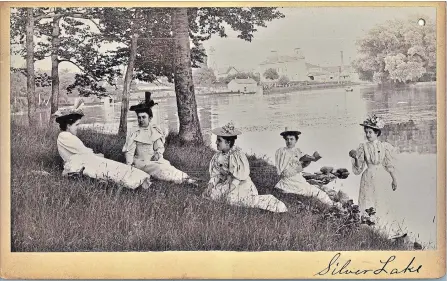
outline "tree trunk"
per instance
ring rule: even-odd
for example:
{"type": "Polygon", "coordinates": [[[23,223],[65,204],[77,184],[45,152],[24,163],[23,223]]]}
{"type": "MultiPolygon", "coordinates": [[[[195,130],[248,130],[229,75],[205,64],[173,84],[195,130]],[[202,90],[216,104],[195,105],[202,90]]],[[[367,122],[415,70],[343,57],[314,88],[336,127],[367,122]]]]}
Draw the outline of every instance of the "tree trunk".
{"type": "Polygon", "coordinates": [[[36,118],[36,102],[37,104],[35,93],[35,84],[34,61],[34,43],[33,39],[34,33],[34,23],[33,8],[27,8],[26,35],[26,51],[27,55],[26,59],[27,71],[27,90],[28,112],[28,120],[30,126],[36,126],[38,122],[36,118]]]}
{"type": "MultiPolygon", "coordinates": [[[[53,18],[52,27],[52,48],[51,59],[52,69],[51,74],[52,88],[50,100],[51,100],[50,107],[51,114],[55,113],[58,109],[59,91],[59,75],[58,71],[59,61],[58,53],[60,46],[60,27],[59,25],[61,17],[57,16],[53,18]]],[[[50,118],[50,122],[53,120],[50,118]]]]}
{"type": "Polygon", "coordinates": [[[137,50],[138,44],[138,34],[134,33],[131,39],[130,55],[124,81],[122,97],[121,111],[119,128],[118,135],[126,135],[127,131],[127,116],[129,108],[129,96],[131,84],[133,76],[133,72],[137,50]]]}
{"type": "Polygon", "coordinates": [[[203,143],[203,138],[201,132],[200,124],[197,112],[197,107],[194,90],[194,86],[192,78],[191,61],[189,34],[189,26],[187,8],[173,8],[173,19],[174,55],[174,79],[179,121],[179,136],[182,141],[187,142],[194,141],[199,143],[203,143]]]}

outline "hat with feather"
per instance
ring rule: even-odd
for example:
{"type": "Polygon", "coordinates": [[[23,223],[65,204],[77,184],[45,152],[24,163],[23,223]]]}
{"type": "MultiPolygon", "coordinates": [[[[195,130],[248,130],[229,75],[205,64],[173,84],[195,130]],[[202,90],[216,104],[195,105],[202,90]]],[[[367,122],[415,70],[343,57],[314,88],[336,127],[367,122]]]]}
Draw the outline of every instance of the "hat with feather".
{"type": "Polygon", "coordinates": [[[84,102],[82,99],[77,99],[72,107],[60,109],[51,115],[55,117],[55,121],[58,123],[62,122],[61,121],[73,118],[82,118],[84,115],[83,110],[84,102]]]}
{"type": "Polygon", "coordinates": [[[155,105],[159,103],[155,103],[154,100],[151,99],[151,92],[147,92],[149,91],[145,92],[145,100],[137,104],[130,107],[130,111],[134,111],[139,112],[149,110],[155,105]]]}
{"type": "Polygon", "coordinates": [[[381,130],[384,128],[385,124],[385,122],[379,117],[374,114],[375,115],[373,115],[369,117],[361,124],[360,125],[364,127],[368,127],[374,129],[381,130]]]}
{"type": "Polygon", "coordinates": [[[233,122],[229,122],[229,123],[221,127],[213,129],[212,132],[214,134],[218,136],[222,136],[227,137],[236,136],[242,134],[242,132],[234,126],[233,122]]]}

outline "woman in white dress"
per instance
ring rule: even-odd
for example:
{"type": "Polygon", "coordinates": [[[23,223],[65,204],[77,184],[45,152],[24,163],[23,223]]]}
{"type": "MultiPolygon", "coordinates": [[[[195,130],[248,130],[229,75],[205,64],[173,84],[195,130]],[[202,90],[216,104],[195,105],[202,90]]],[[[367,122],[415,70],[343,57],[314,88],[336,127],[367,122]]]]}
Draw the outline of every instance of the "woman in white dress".
{"type": "Polygon", "coordinates": [[[52,115],[56,117],[55,121],[59,124],[61,131],[58,136],[57,141],[57,146],[59,154],[64,162],[64,168],[63,175],[68,175],[76,173],[81,173],[89,177],[102,180],[109,180],[122,185],[130,189],[135,189],[140,186],[147,188],[151,185],[150,176],[146,173],[138,169],[119,162],[104,158],[102,154],[95,154],[92,149],[86,147],[83,143],[77,136],[77,132],[81,119],[84,115],[82,108],[82,100],[72,108],[60,109],[52,115]]]}
{"type": "Polygon", "coordinates": [[[280,180],[275,186],[275,188],[284,193],[289,193],[312,197],[315,197],[323,203],[331,206],[335,204],[335,206],[341,208],[341,204],[337,202],[337,203],[331,200],[327,193],[326,193],[316,186],[309,184],[302,175],[303,169],[309,165],[311,161],[301,160],[304,155],[299,148],[295,147],[301,133],[298,131],[288,130],[286,126],[284,133],[283,131],[280,135],[284,138],[287,147],[280,148],[276,151],[275,158],[275,164],[280,180]]]}
{"type": "Polygon", "coordinates": [[[361,175],[358,203],[363,220],[368,220],[372,222],[388,236],[391,238],[401,234],[398,226],[392,216],[392,202],[388,202],[389,192],[396,190],[398,185],[395,169],[396,150],[391,144],[378,140],[384,125],[384,120],[374,115],[366,120],[360,125],[364,127],[365,135],[368,141],[365,143],[361,143],[357,150],[352,150],[348,153],[352,159],[352,167],[355,175],[361,175]]]}
{"type": "Polygon", "coordinates": [[[136,112],[138,121],[138,128],[129,134],[122,150],[125,153],[126,163],[144,171],[153,177],[159,180],[170,181],[176,183],[188,183],[197,185],[197,179],[194,179],[184,172],[171,165],[169,161],[163,158],[165,139],[164,133],[157,125],[152,122],[153,114],[151,108],[156,104],[151,98],[151,92],[145,92],[145,101],[130,107],[130,110],[136,112]]]}
{"type": "Polygon", "coordinates": [[[225,200],[228,204],[254,208],[258,208],[279,213],[287,212],[287,208],[284,203],[279,200],[272,195],[259,195],[257,190],[249,175],[250,171],[249,163],[247,157],[239,147],[234,146],[235,141],[241,133],[238,129],[234,128],[233,124],[230,123],[222,127],[213,130],[212,132],[217,135],[217,139],[216,143],[218,151],[213,157],[210,162],[209,168],[210,178],[207,188],[202,195],[213,200],[225,200]]]}

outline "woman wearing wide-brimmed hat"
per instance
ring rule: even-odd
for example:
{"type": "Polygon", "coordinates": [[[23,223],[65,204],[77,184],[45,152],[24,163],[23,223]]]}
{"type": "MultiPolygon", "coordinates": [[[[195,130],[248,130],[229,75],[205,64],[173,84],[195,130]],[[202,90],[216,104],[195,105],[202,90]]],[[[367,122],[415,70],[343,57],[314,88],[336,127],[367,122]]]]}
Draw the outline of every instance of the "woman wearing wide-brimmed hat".
{"type": "Polygon", "coordinates": [[[352,159],[352,166],[354,174],[358,175],[362,174],[361,178],[358,203],[363,219],[370,220],[384,227],[390,236],[396,235],[394,228],[391,209],[391,202],[388,202],[389,192],[396,190],[398,185],[395,169],[396,153],[396,149],[389,143],[383,142],[378,139],[385,124],[381,118],[373,115],[360,124],[363,128],[367,139],[367,143],[361,143],[358,149],[349,151],[349,155],[352,159]],[[371,212],[375,212],[375,216],[371,216],[371,212]]]}
{"type": "Polygon", "coordinates": [[[132,132],[129,133],[124,146],[122,150],[125,154],[127,164],[132,165],[144,171],[153,177],[159,180],[170,181],[177,183],[185,183],[196,184],[197,180],[192,178],[187,174],[171,165],[169,161],[163,158],[165,140],[165,136],[162,130],[152,120],[153,116],[152,107],[156,104],[151,98],[151,92],[145,92],[145,100],[138,104],[130,107],[130,111],[135,111],[138,119],[138,128],[132,132]]]}
{"type": "Polygon", "coordinates": [[[78,174],[82,174],[95,179],[104,180],[110,180],[117,183],[122,184],[127,188],[134,189],[140,186],[147,189],[150,185],[150,178],[148,174],[138,169],[126,165],[122,163],[107,159],[100,153],[95,154],[92,149],[86,147],[82,141],[77,136],[77,132],[81,119],[84,115],[82,108],[83,103],[81,99],[71,108],[67,108],[56,111],[53,115],[61,130],[57,139],[57,146],[59,154],[64,162],[64,168],[63,175],[78,174]]]}
{"type": "Polygon", "coordinates": [[[299,148],[295,147],[301,133],[299,130],[290,130],[286,127],[284,131],[279,134],[284,138],[287,147],[280,148],[276,151],[275,158],[275,164],[280,180],[275,186],[276,189],[284,193],[300,194],[299,195],[315,197],[327,205],[333,205],[334,203],[327,194],[316,186],[309,184],[302,175],[302,170],[312,162],[310,161],[316,161],[322,157],[316,151],[312,156],[304,155],[299,148]]]}
{"type": "Polygon", "coordinates": [[[242,132],[229,123],[229,124],[211,131],[218,136],[216,142],[218,152],[212,157],[209,167],[210,179],[208,186],[202,196],[216,200],[224,200],[229,204],[262,209],[274,212],[282,213],[287,211],[286,205],[272,195],[259,195],[257,190],[249,175],[250,171],[249,163],[247,157],[240,148],[234,145],[237,138],[242,132]]]}

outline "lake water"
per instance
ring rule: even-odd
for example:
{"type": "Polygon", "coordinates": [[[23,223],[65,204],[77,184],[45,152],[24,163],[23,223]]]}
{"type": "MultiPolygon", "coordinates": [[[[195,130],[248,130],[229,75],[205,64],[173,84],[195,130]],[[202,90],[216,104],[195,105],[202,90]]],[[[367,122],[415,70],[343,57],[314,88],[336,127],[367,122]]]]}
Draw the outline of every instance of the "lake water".
{"type": "MultiPolygon", "coordinates": [[[[305,153],[310,154],[317,150],[323,158],[317,163],[313,163],[305,170],[309,172],[317,171],[324,165],[351,170],[351,162],[348,152],[358,147],[360,143],[365,141],[363,129],[360,125],[368,114],[376,113],[384,118],[387,124],[380,138],[397,147],[400,152],[397,165],[398,189],[394,192],[390,191],[390,197],[394,203],[394,212],[397,220],[403,221],[411,236],[431,248],[436,246],[436,141],[437,133],[436,110],[436,86],[414,87],[396,90],[389,90],[372,87],[358,86],[351,92],[347,92],[343,89],[334,89],[303,91],[286,94],[263,95],[197,96],[199,117],[205,140],[210,144],[215,142],[215,136],[210,134],[211,128],[223,125],[232,120],[243,132],[236,142],[245,152],[267,157],[272,161],[277,148],[284,146],[284,141],[279,134],[285,127],[302,131],[297,146],[305,153]]],[[[117,131],[121,104],[109,105],[92,106],[85,109],[86,117],[82,119],[84,124],[99,125],[110,131],[117,131]]],[[[154,108],[154,120],[159,123],[164,130],[178,130],[178,122],[175,98],[153,98],[160,104],[154,108]]],[[[360,177],[351,173],[347,180],[338,180],[336,185],[356,201],[358,196],[360,177]]],[[[136,115],[130,111],[128,120],[129,127],[136,126],[136,115]]]]}

